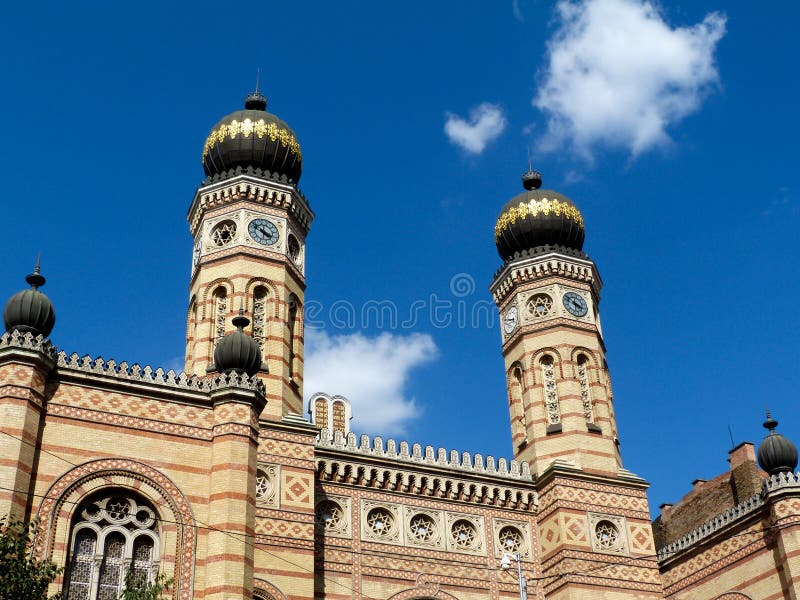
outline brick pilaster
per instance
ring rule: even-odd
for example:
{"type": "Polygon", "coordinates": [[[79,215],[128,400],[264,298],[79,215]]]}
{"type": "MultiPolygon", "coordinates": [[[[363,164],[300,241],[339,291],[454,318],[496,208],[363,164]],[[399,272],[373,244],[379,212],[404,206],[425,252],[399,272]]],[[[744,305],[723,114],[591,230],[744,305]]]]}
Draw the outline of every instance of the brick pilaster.
{"type": "Polygon", "coordinates": [[[260,392],[233,386],[219,388],[211,393],[214,415],[209,504],[209,525],[205,599],[211,600],[250,600],[253,595],[254,527],[255,519],[255,477],[257,458],[257,418],[265,404],[263,396],[260,392]]]}
{"type": "MultiPolygon", "coordinates": [[[[49,353],[49,344],[28,336],[13,335],[22,345],[3,344],[0,348],[0,515],[21,519],[29,518],[30,495],[33,491],[31,481],[36,465],[40,440],[40,424],[45,401],[45,387],[48,376],[55,364],[49,353]]],[[[8,333],[4,338],[6,342],[11,339],[8,333]]]]}

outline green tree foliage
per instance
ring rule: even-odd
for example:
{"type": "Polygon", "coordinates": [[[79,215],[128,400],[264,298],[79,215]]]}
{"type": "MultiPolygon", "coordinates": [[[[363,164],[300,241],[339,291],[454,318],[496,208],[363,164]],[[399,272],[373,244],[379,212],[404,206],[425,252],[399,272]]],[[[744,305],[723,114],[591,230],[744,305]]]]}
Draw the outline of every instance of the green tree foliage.
{"type": "Polygon", "coordinates": [[[129,570],[125,577],[125,588],[120,596],[120,600],[160,600],[164,597],[163,595],[173,582],[173,578],[169,578],[163,573],[159,573],[154,582],[148,582],[147,576],[137,575],[133,570],[129,570]]]}
{"type": "MultiPolygon", "coordinates": [[[[48,585],[64,570],[48,560],[37,561],[32,555],[31,550],[33,539],[37,532],[36,523],[23,523],[12,518],[0,517],[0,600],[46,600],[48,585]]],[[[61,597],[61,594],[49,597],[53,600],[61,597]]]]}

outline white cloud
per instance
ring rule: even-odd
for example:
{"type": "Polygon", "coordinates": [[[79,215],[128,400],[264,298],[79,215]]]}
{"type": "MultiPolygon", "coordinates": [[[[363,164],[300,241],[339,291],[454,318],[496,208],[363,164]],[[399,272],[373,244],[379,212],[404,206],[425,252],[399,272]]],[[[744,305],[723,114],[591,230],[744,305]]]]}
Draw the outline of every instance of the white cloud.
{"type": "Polygon", "coordinates": [[[519,23],[524,23],[524,18],[519,5],[519,0],[512,0],[512,9],[514,17],[519,23]]]}
{"type": "Polygon", "coordinates": [[[305,340],[305,376],[304,385],[306,400],[315,393],[324,392],[345,396],[352,404],[354,428],[372,434],[396,435],[403,434],[406,423],[421,413],[413,398],[407,397],[405,389],[409,374],[414,368],[434,360],[439,352],[432,338],[426,334],[396,335],[385,333],[372,338],[359,334],[330,335],[323,330],[307,329],[305,340]]]}
{"type": "Polygon", "coordinates": [[[548,131],[542,142],[543,150],[553,151],[567,145],[590,161],[596,146],[627,149],[634,156],[669,140],[667,128],[698,109],[706,95],[719,79],[714,58],[715,47],[725,33],[726,16],[715,12],[707,15],[702,22],[690,27],[671,28],[653,3],[640,0],[561,0],[556,7],[559,28],[548,43],[548,62],[544,81],[532,102],[548,116],[548,131]]]}
{"type": "Polygon", "coordinates": [[[450,141],[472,154],[480,154],[490,142],[499,137],[506,127],[506,120],[502,107],[485,102],[471,109],[469,119],[464,119],[448,112],[444,130],[450,141]]]}

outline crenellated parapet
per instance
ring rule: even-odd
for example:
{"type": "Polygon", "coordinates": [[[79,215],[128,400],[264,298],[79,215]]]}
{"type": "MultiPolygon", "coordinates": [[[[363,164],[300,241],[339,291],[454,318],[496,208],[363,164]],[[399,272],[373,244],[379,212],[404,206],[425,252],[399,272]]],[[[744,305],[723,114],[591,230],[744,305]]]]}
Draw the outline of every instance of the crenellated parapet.
{"type": "Polygon", "coordinates": [[[19,349],[41,353],[55,361],[57,353],[57,349],[51,342],[47,340],[41,335],[35,335],[31,332],[22,332],[18,330],[11,330],[13,331],[3,333],[0,337],[0,353],[5,349],[19,349]]]}
{"type": "Polygon", "coordinates": [[[452,451],[414,444],[364,435],[358,438],[352,433],[345,436],[337,431],[332,437],[328,429],[322,429],[316,443],[318,476],[321,480],[418,495],[525,510],[539,506],[528,464],[465,452],[452,451]]]}
{"type": "Polygon", "coordinates": [[[130,365],[124,361],[117,363],[114,359],[105,360],[101,357],[93,358],[89,355],[80,356],[76,353],[68,354],[62,350],[56,354],[58,368],[88,373],[102,375],[124,381],[138,382],[192,391],[209,392],[222,388],[235,387],[264,393],[264,385],[257,376],[249,376],[245,373],[226,373],[213,377],[199,377],[195,375],[188,375],[184,372],[178,373],[171,369],[166,371],[162,368],[142,367],[136,363],[130,365]]]}

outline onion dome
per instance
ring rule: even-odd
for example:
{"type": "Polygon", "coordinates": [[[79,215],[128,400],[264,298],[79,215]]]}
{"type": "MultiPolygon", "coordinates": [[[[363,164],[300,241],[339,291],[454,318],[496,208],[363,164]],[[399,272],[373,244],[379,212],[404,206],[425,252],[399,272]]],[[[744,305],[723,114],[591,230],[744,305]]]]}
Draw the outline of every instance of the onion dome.
{"type": "Polygon", "coordinates": [[[767,412],[767,419],[762,425],[770,431],[758,447],[758,462],[762,469],[771,475],[783,472],[792,472],[796,469],[798,462],[798,451],[794,444],[784,436],[775,432],[778,422],[772,418],[769,412],[767,412]]]}
{"type": "Polygon", "coordinates": [[[48,337],[55,325],[55,313],[53,305],[48,297],[38,289],[46,283],[45,279],[40,273],[40,266],[38,260],[33,272],[26,277],[26,281],[31,287],[13,295],[8,301],[3,312],[4,324],[8,332],[15,330],[26,333],[48,337]]]}
{"type": "Polygon", "coordinates": [[[218,372],[244,372],[251,376],[255,375],[261,368],[261,351],[257,342],[250,336],[244,333],[243,328],[249,325],[250,321],[243,313],[241,308],[238,316],[233,319],[233,325],[237,327],[236,331],[224,336],[217,345],[214,351],[214,364],[218,372]]]}
{"type": "Polygon", "coordinates": [[[523,187],[526,191],[514,197],[502,208],[495,227],[495,240],[498,252],[504,260],[509,260],[517,253],[528,251],[541,246],[561,246],[581,252],[585,235],[583,218],[579,210],[570,199],[556,191],[539,189],[542,182],[541,173],[532,169],[522,176],[523,187]]]}
{"type": "Polygon", "coordinates": [[[295,184],[299,181],[302,170],[302,156],[300,146],[292,129],[283,121],[276,116],[266,111],[267,99],[257,91],[247,96],[245,103],[245,109],[234,112],[221,119],[212,129],[205,142],[202,155],[203,168],[207,176],[214,176],[239,167],[265,170],[273,174],[282,175],[295,184]]]}

